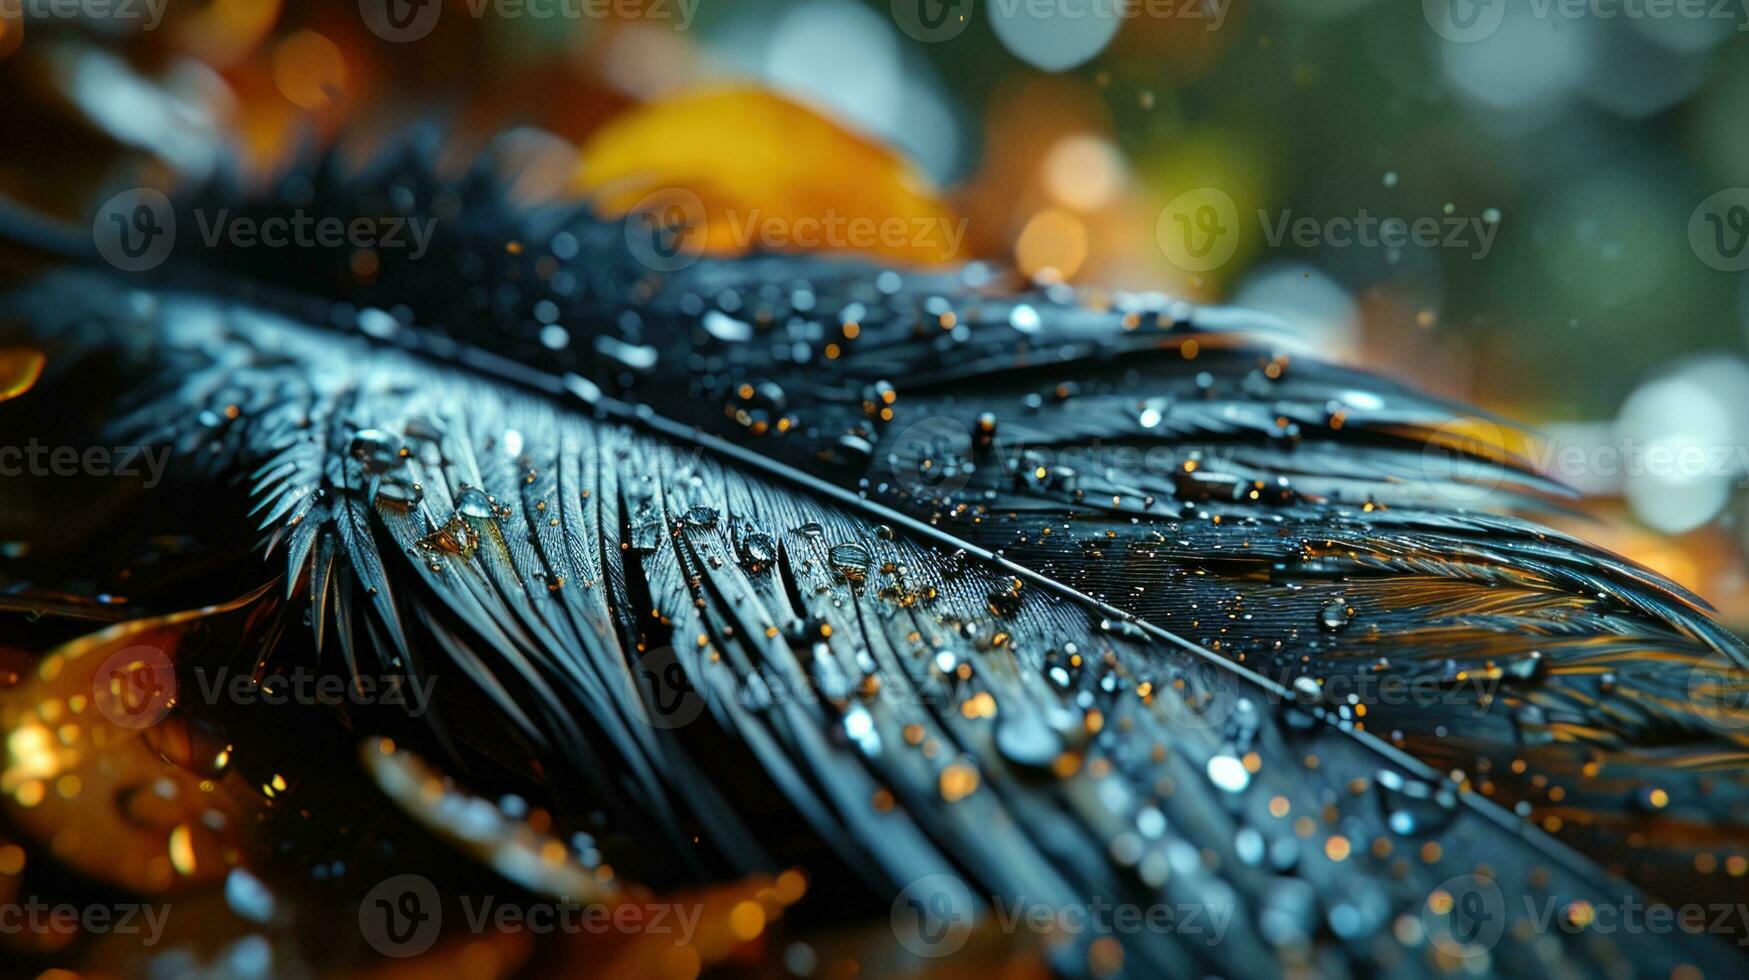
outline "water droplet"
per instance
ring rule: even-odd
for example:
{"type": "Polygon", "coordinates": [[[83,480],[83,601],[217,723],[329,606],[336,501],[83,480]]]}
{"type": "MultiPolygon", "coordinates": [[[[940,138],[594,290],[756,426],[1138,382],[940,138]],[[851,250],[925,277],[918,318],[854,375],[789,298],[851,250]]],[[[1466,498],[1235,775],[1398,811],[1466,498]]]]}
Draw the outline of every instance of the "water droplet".
{"type": "Polygon", "coordinates": [[[973,444],[975,449],[982,451],[991,448],[994,444],[998,429],[998,423],[997,416],[991,412],[983,412],[978,415],[975,421],[973,433],[973,444]]]}
{"type": "Polygon", "coordinates": [[[872,560],[866,548],[856,543],[844,543],[836,545],[829,549],[828,560],[835,571],[846,581],[854,584],[863,582],[867,576],[872,560]]]}
{"type": "Polygon", "coordinates": [[[359,462],[366,473],[375,474],[385,473],[402,462],[400,439],[391,434],[377,429],[362,429],[355,434],[349,449],[350,455],[359,462]]]}
{"type": "Polygon", "coordinates": [[[1502,665],[1503,674],[1508,677],[1519,680],[1533,680],[1541,673],[1545,663],[1545,659],[1540,651],[1534,651],[1527,655],[1508,662],[1502,665]]]}
{"type": "Polygon", "coordinates": [[[1339,598],[1332,601],[1322,608],[1319,615],[1320,624],[1325,630],[1333,632],[1341,631],[1349,625],[1352,613],[1345,600],[1339,598]]]}
{"type": "Polygon", "coordinates": [[[1031,712],[1018,709],[1002,714],[996,727],[995,736],[997,749],[1004,759],[1018,766],[1037,769],[1047,768],[1062,752],[1064,748],[1061,737],[1046,724],[1042,718],[1031,712]]]}
{"type": "Polygon", "coordinates": [[[683,520],[685,524],[692,527],[707,528],[715,527],[719,518],[718,510],[707,506],[695,506],[684,513],[683,520]]]}
{"type": "Polygon", "coordinates": [[[462,490],[456,498],[456,511],[459,516],[471,519],[485,519],[493,516],[493,508],[489,497],[479,488],[469,487],[462,490]]]}
{"type": "Polygon", "coordinates": [[[377,501],[381,503],[403,508],[417,505],[423,498],[423,485],[416,483],[408,483],[396,480],[385,480],[378,488],[377,501]]]}
{"type": "Polygon", "coordinates": [[[658,361],[658,351],[652,346],[629,344],[616,338],[604,335],[596,336],[595,345],[598,353],[630,370],[643,372],[653,369],[658,361]]]}
{"type": "Polygon", "coordinates": [[[1227,792],[1237,793],[1246,789],[1249,784],[1251,776],[1241,760],[1231,755],[1222,754],[1211,757],[1206,766],[1207,776],[1216,787],[1227,792]]]}
{"type": "Polygon", "coordinates": [[[987,598],[987,607],[991,615],[1001,618],[1008,618],[1014,616],[1019,610],[1021,606],[1021,599],[1017,588],[999,592],[991,593],[987,598]]]}
{"type": "Polygon", "coordinates": [[[845,732],[859,747],[867,755],[872,757],[879,754],[881,747],[881,741],[872,716],[861,704],[854,704],[846,712],[843,723],[845,732]]]}
{"type": "Polygon", "coordinates": [[[711,336],[726,342],[743,342],[753,339],[753,329],[751,324],[727,315],[719,311],[713,310],[706,313],[702,319],[702,325],[711,336]]]}
{"type": "Polygon", "coordinates": [[[1407,777],[1394,770],[1380,770],[1375,777],[1386,822],[1392,832],[1405,836],[1437,833],[1450,823],[1455,815],[1456,795],[1450,787],[1407,777]]]}
{"type": "Polygon", "coordinates": [[[776,544],[771,535],[761,531],[753,531],[744,535],[740,540],[739,552],[742,563],[750,566],[759,567],[771,563],[776,557],[776,544]]]}
{"type": "Polygon", "coordinates": [[[1236,833],[1234,843],[1235,853],[1244,864],[1257,867],[1263,860],[1266,852],[1266,843],[1261,833],[1254,828],[1246,827],[1236,833]]]}

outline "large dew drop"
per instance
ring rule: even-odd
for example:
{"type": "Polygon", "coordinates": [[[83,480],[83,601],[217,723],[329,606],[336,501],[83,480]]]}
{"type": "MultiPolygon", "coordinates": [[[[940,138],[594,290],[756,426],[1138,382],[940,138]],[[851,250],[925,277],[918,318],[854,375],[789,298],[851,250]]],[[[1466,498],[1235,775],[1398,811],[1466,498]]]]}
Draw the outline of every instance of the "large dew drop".
{"type": "Polygon", "coordinates": [[[1320,625],[1327,631],[1336,632],[1347,628],[1351,620],[1352,612],[1345,600],[1338,598],[1322,608],[1319,615],[1320,625]]]}
{"type": "Polygon", "coordinates": [[[456,511],[459,516],[470,519],[484,519],[492,517],[494,512],[490,499],[481,489],[469,487],[460,492],[456,499],[456,511]]]}
{"type": "Polygon", "coordinates": [[[355,434],[349,448],[350,455],[359,462],[365,472],[373,475],[385,473],[403,461],[401,441],[391,434],[379,429],[362,429],[355,434]]]}
{"type": "Polygon", "coordinates": [[[1394,770],[1380,770],[1375,777],[1386,823],[1393,832],[1405,836],[1419,836],[1438,832],[1450,823],[1455,815],[1456,795],[1450,787],[1407,777],[1394,770]]]}

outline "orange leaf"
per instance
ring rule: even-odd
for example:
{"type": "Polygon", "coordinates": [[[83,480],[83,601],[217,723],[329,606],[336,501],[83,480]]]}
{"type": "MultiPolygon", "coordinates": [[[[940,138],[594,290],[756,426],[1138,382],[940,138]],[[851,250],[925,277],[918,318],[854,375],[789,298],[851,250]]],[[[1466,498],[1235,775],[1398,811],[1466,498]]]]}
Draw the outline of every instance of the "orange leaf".
{"type": "Polygon", "coordinates": [[[694,93],[646,105],[606,124],[585,144],[574,189],[595,198],[603,212],[612,217],[667,210],[687,215],[686,247],[721,257],[756,251],[854,251],[918,265],[937,265],[962,260],[963,220],[937,198],[908,163],[881,145],[850,132],[812,110],[760,89],[737,87],[694,93]]]}

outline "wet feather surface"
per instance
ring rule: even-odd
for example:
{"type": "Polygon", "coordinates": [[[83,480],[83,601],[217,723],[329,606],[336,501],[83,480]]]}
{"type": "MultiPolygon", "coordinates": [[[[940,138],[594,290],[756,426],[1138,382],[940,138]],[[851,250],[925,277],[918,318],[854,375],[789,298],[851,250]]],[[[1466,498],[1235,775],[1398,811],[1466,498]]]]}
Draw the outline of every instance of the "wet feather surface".
{"type": "Polygon", "coordinates": [[[1321,364],[1257,318],[1138,294],[1010,293],[989,269],[930,275],[793,257],[707,260],[658,275],[628,257],[637,225],[505,208],[486,177],[448,187],[416,167],[393,165],[360,179],[320,170],[286,185],[318,213],[446,213],[430,255],[352,282],[345,254],[304,251],[270,268],[173,262],[155,282],[62,271],[10,295],[5,311],[50,353],[45,385],[74,383],[93,356],[126,357],[131,391],[111,437],[176,447],[188,492],[247,495],[263,542],[242,565],[310,608],[309,655],[467,688],[471,718],[433,712],[431,753],[480,766],[464,728],[500,729],[524,748],[558,811],[601,811],[668,883],[695,884],[803,865],[885,917],[911,952],[939,953],[1020,904],[1200,909],[1211,925],[1056,936],[1045,955],[1064,974],[1442,973],[1480,964],[1500,973],[1727,972],[1735,954],[1717,937],[1608,935],[1533,923],[1535,910],[1734,893],[1733,873],[1699,873],[1698,853],[1742,860],[1742,738],[1730,711],[1746,651],[1694,598],[1642,568],[1526,521],[1462,504],[1546,506],[1559,488],[1519,464],[1509,429],[1353,370],[1321,364]],[[1429,452],[1430,438],[1473,450],[1429,452]]]}

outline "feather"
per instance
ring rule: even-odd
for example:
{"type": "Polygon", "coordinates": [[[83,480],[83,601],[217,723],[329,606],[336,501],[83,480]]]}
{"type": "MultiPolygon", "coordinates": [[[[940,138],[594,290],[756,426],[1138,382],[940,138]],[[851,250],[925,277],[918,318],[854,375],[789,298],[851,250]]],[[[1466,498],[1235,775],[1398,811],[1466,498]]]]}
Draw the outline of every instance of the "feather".
{"type": "Polygon", "coordinates": [[[511,206],[486,171],[445,184],[410,149],[357,176],[318,162],[256,199],[219,184],[185,198],[178,221],[220,204],[240,215],[439,217],[427,255],[379,251],[375,275],[360,282],[346,250],[210,251],[189,243],[149,278],[63,267],[8,293],[3,315],[50,355],[45,387],[75,383],[97,356],[125,358],[129,384],[107,437],[178,448],[190,494],[228,492],[205,475],[245,476],[258,530],[285,548],[237,565],[310,601],[314,652],[338,644],[350,671],[437,677],[480,731],[433,723],[433,751],[474,772],[494,758],[485,728],[516,740],[566,819],[602,810],[664,885],[807,867],[892,923],[902,945],[923,957],[952,951],[973,918],[1000,922],[1019,904],[1197,909],[1223,930],[1099,928],[1055,937],[1046,954],[1064,974],[1437,973],[1466,960],[1502,973],[1728,970],[1729,948],[1706,936],[1579,936],[1535,921],[1534,910],[1731,892],[1693,870],[1696,853],[1742,853],[1741,733],[1729,709],[1749,653],[1694,597],[1643,568],[1506,512],[1556,505],[1562,488],[1533,469],[1512,427],[1300,352],[1263,318],[1144,294],[1077,295],[1061,286],[1027,289],[982,266],[931,274],[791,256],[708,259],[659,275],[634,260],[641,221],[511,206]]]}

